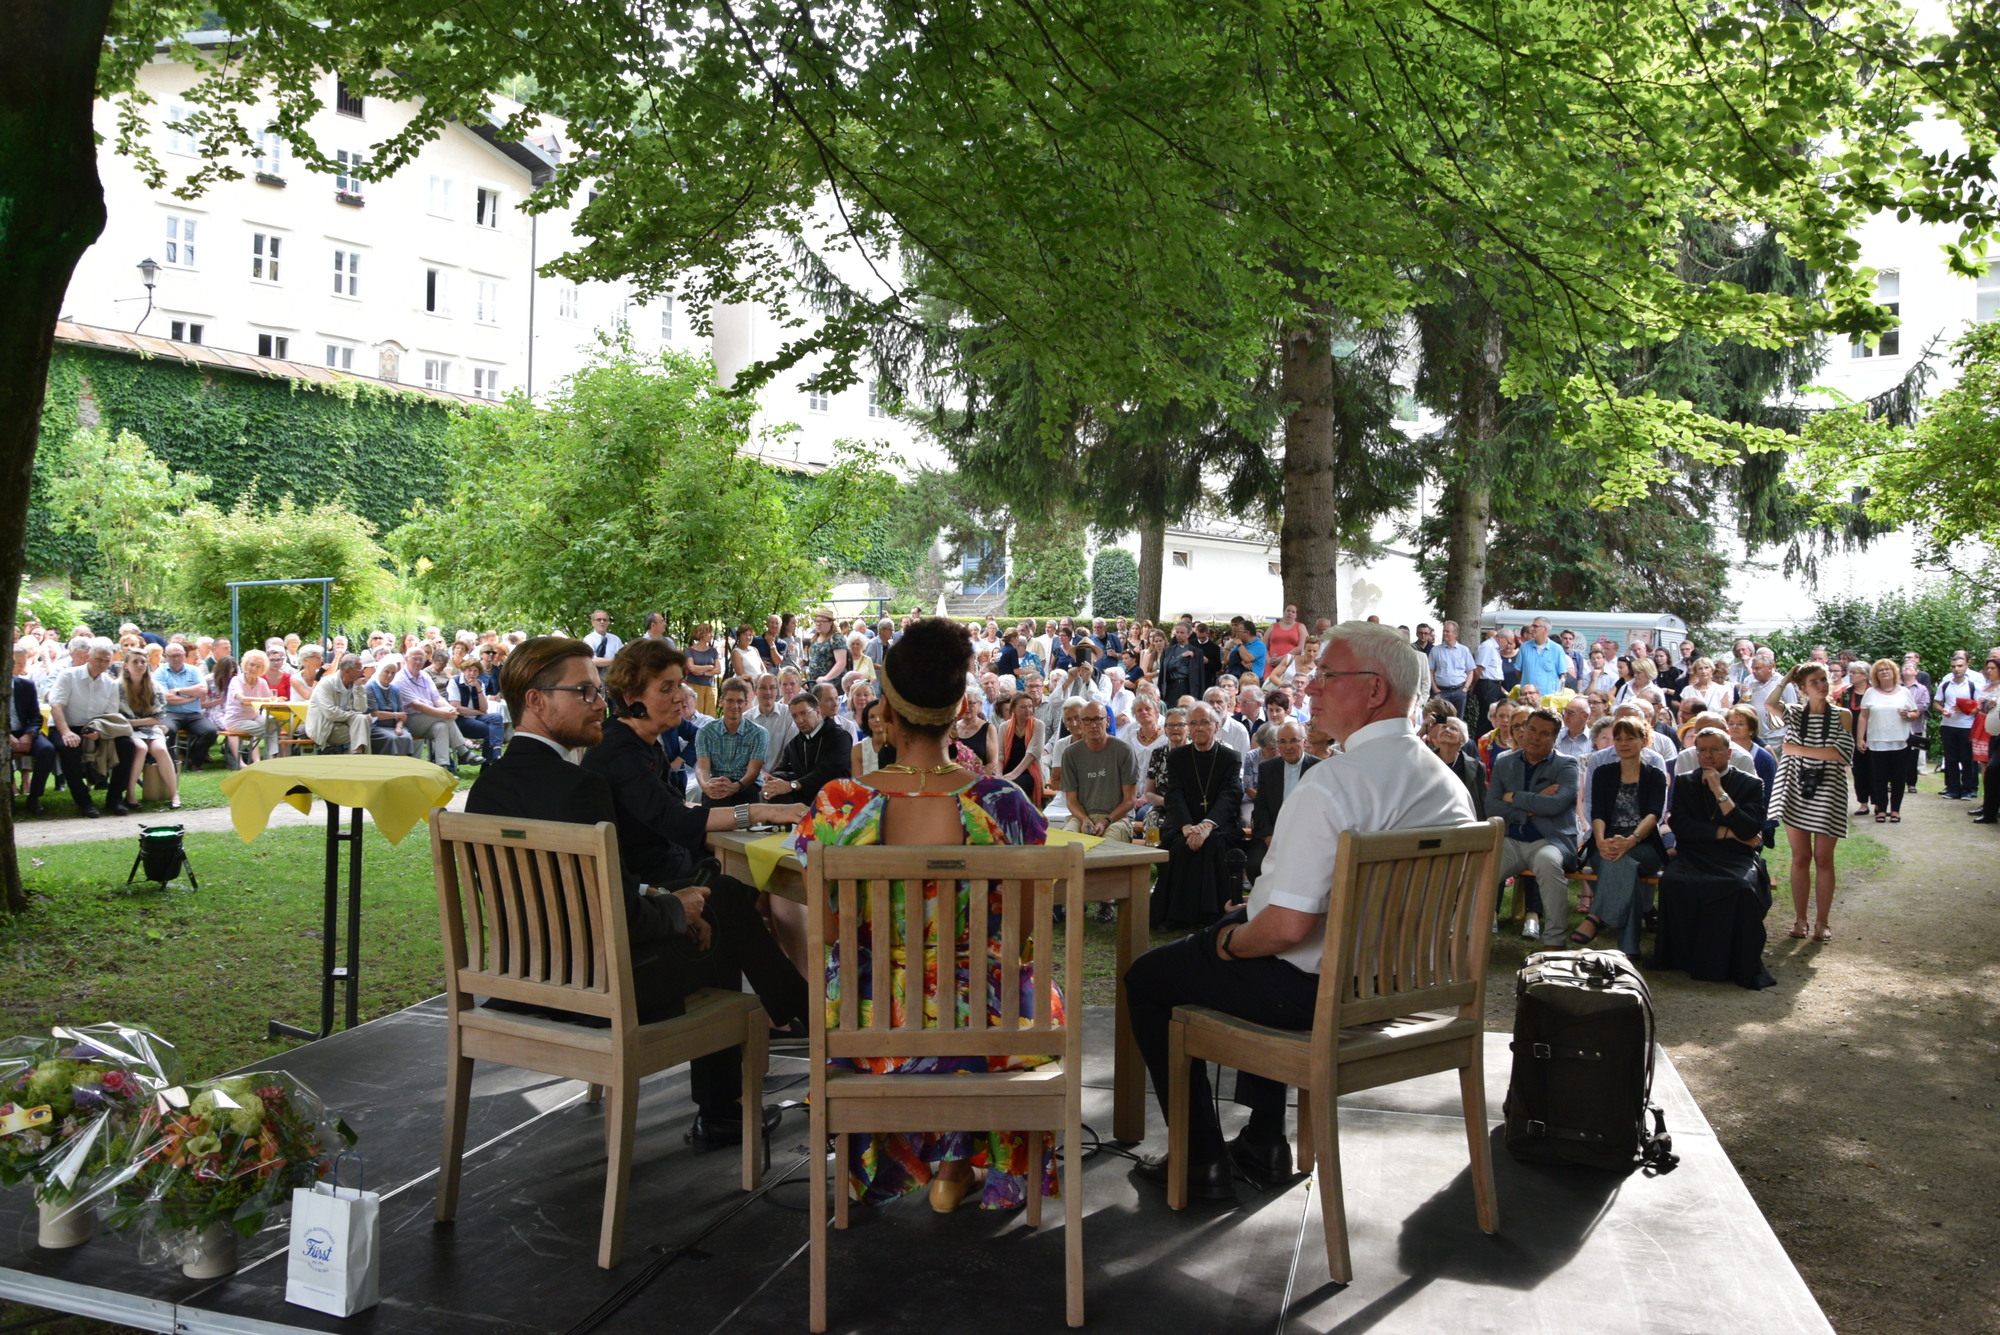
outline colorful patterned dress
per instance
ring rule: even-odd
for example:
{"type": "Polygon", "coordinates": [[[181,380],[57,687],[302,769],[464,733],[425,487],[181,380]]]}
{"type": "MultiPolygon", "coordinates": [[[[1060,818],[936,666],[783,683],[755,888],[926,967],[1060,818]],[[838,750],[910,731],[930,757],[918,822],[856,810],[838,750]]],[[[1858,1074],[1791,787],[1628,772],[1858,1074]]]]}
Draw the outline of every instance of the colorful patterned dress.
{"type": "MultiPolygon", "coordinates": [[[[938,1163],[967,1159],[989,1170],[980,1204],[983,1209],[1011,1208],[1024,1204],[1026,1175],[1038,1165],[1045,1197],[1057,1195],[1049,1136],[1042,1134],[1033,1145],[1023,1132],[877,1133],[855,1140],[849,1168],[852,1195],[872,1204],[926,1188],[938,1163]]],[[[955,793],[930,795],[923,800],[956,801],[968,846],[1043,844],[1047,827],[1043,817],[1012,782],[982,776],[955,793]]],[[[837,779],[820,790],[811,815],[799,826],[795,844],[802,859],[810,857],[810,844],[879,845],[886,796],[850,779],[837,779]]],[[[922,1057],[843,1059],[835,1064],[876,1074],[939,1073],[1017,1069],[1042,1064],[1043,1058],[922,1057]]],[[[1002,948],[1001,898],[991,894],[984,929],[985,1005],[994,1024],[1001,1014],[999,954],[1002,948]]],[[[935,1027],[938,1001],[937,881],[924,881],[921,888],[927,904],[924,978],[926,1027],[935,1027]]],[[[859,1015],[865,1027],[874,1005],[871,926],[862,924],[853,975],[860,985],[859,1015]]],[[[969,926],[962,912],[952,931],[956,943],[958,1026],[969,1026],[969,926]]],[[[891,886],[892,944],[897,964],[903,963],[906,881],[891,886]]],[[[826,980],[827,1020],[834,1024],[846,971],[829,945],[826,980]]],[[[1034,985],[1031,967],[1022,969],[1020,1012],[1024,1024],[1033,1017],[1034,985]]],[[[906,999],[901,990],[903,974],[897,971],[891,1016],[901,1024],[906,999]]],[[[1063,1015],[1061,992],[1051,989],[1056,1019],[1063,1015]]]]}

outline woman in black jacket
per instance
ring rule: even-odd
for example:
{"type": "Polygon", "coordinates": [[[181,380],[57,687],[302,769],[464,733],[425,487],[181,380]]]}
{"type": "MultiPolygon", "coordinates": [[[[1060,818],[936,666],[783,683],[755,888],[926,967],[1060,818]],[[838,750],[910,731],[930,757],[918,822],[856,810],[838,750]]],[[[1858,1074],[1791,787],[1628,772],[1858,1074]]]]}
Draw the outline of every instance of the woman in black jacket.
{"type": "Polygon", "coordinates": [[[1612,726],[1612,744],[1618,760],[1598,767],[1590,777],[1593,844],[1591,863],[1597,877],[1590,911],[1570,941],[1586,947],[1607,927],[1618,931],[1619,950],[1637,958],[1644,907],[1641,878],[1658,876],[1666,860],[1658,829],[1666,807],[1668,788],[1666,773],[1644,763],[1648,729],[1636,719],[1620,718],[1612,726]]]}

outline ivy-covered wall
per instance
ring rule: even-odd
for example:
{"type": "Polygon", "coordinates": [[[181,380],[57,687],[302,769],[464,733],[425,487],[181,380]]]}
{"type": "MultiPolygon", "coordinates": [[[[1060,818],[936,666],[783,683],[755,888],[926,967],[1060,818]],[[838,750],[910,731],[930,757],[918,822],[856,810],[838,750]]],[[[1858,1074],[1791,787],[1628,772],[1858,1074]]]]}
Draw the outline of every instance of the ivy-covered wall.
{"type": "Polygon", "coordinates": [[[31,575],[87,568],[95,551],[86,537],[54,530],[46,501],[43,471],[94,406],[98,424],[113,432],[134,431],[172,468],[204,474],[213,480],[206,498],[227,509],[254,484],[260,509],[291,493],[303,506],[337,499],[386,530],[397,526],[415,497],[441,503],[444,490],[442,452],[448,421],[463,408],[426,396],[354,383],[325,387],[92,348],[58,345],[52,360],[27,537],[27,567],[31,575]]]}

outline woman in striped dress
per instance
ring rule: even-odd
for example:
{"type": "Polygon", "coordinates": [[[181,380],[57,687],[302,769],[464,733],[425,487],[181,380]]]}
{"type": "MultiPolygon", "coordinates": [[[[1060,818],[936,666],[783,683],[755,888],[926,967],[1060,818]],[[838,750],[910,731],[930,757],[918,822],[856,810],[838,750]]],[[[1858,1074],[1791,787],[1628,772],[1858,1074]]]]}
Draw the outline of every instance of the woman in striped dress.
{"type": "Polygon", "coordinates": [[[1771,693],[1764,706],[1774,718],[1782,718],[1786,729],[1773,797],[1773,809],[1785,825],[1791,850],[1791,881],[1796,919],[1788,935],[1831,941],[1828,919],[1835,886],[1834,843],[1848,833],[1847,784],[1856,749],[1851,712],[1830,702],[1828,677],[1824,666],[1809,662],[1794,668],[1785,681],[1804,701],[1781,705],[1782,689],[1771,693]],[[1813,889],[1814,925],[1809,933],[1807,926],[1808,886],[1813,889]]]}

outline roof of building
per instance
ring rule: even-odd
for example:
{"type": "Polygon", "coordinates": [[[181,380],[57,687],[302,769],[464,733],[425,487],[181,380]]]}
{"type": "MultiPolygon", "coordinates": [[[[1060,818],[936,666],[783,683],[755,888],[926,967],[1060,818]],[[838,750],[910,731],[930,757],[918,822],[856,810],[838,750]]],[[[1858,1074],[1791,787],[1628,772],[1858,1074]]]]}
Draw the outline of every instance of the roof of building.
{"type": "Polygon", "coordinates": [[[55,340],[59,344],[107,349],[143,357],[153,357],[272,378],[304,381],[330,387],[346,383],[369,385],[451,403],[490,406],[489,401],[478,397],[370,377],[328,367],[237,352],[207,345],[63,321],[56,323],[55,340]]]}

